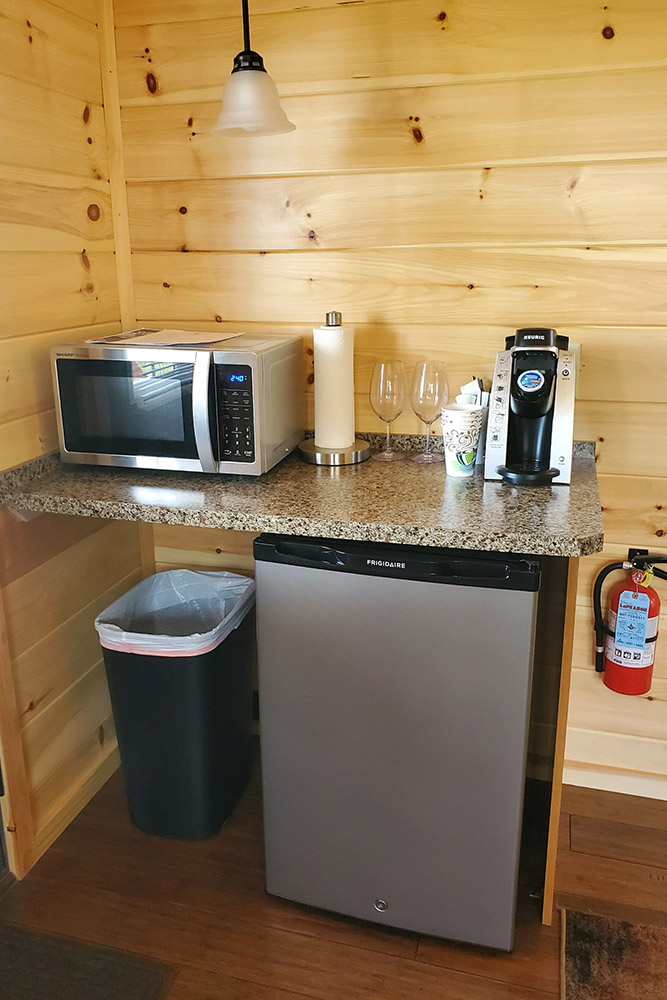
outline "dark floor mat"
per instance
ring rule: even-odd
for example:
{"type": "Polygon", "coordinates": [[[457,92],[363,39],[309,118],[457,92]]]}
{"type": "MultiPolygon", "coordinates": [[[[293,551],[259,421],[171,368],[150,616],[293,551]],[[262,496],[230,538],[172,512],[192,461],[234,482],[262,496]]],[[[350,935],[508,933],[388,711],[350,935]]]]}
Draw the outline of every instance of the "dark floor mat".
{"type": "Polygon", "coordinates": [[[116,950],[81,943],[71,939],[48,935],[0,922],[0,1000],[158,1000],[164,996],[174,978],[175,970],[167,966],[116,950]]]}
{"type": "Polygon", "coordinates": [[[616,919],[570,911],[566,911],[564,1000],[664,1000],[667,996],[667,928],[629,923],[616,919]]]}

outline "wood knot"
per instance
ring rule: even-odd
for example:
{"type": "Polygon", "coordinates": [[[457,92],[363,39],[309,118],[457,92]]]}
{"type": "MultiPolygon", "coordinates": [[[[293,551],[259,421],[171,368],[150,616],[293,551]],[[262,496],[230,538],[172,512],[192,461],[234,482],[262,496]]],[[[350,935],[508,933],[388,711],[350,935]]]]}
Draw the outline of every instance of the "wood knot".
{"type": "Polygon", "coordinates": [[[90,261],[87,255],[85,249],[81,254],[81,260],[83,265],[86,270],[90,271],[91,267],[90,261]]]}
{"type": "Polygon", "coordinates": [[[308,384],[313,384],[315,378],[314,373],[309,373],[307,377],[307,380],[308,384]]]}
{"type": "Polygon", "coordinates": [[[98,741],[101,747],[103,746],[105,741],[105,733],[104,726],[100,724],[98,731],[98,741]]]}
{"type": "Polygon", "coordinates": [[[308,237],[311,241],[316,239],[316,235],[315,231],[311,230],[308,233],[308,237]]]}
{"type": "Polygon", "coordinates": [[[101,213],[99,205],[95,203],[91,203],[87,209],[87,214],[90,220],[95,222],[99,220],[101,213]]]}
{"type": "Polygon", "coordinates": [[[92,137],[88,136],[90,137],[87,137],[87,144],[92,145],[93,141],[92,137]]]}
{"type": "Polygon", "coordinates": [[[446,20],[447,16],[446,12],[442,11],[440,12],[439,12],[436,19],[440,22],[442,22],[446,20]]]}
{"type": "Polygon", "coordinates": [[[151,94],[155,94],[158,89],[158,85],[157,80],[155,76],[152,72],[146,73],[146,85],[148,90],[151,94]]]}
{"type": "Polygon", "coordinates": [[[89,282],[84,285],[83,290],[84,292],[88,294],[92,294],[94,291],[95,287],[93,283],[89,282]]]}
{"type": "Polygon", "coordinates": [[[187,210],[188,211],[186,206],[180,206],[178,210],[180,214],[184,215],[187,214],[187,210]]]}
{"type": "Polygon", "coordinates": [[[472,283],[470,283],[466,286],[469,290],[473,290],[475,287],[476,286],[472,283]]]}
{"type": "Polygon", "coordinates": [[[82,117],[84,124],[88,124],[90,117],[90,107],[86,105],[86,106],[83,111],[82,117]]]}
{"type": "Polygon", "coordinates": [[[417,144],[419,144],[424,141],[424,136],[422,131],[420,127],[414,126],[411,131],[414,139],[417,144]]]}
{"type": "Polygon", "coordinates": [[[221,554],[222,553],[222,549],[218,547],[216,547],[215,551],[217,554],[221,554]]]}
{"type": "Polygon", "coordinates": [[[216,314],[214,318],[217,323],[221,323],[222,321],[222,317],[218,314],[216,314]]]}
{"type": "Polygon", "coordinates": [[[162,285],[164,288],[168,288],[170,287],[170,283],[166,281],[165,280],[162,284],[162,285]]]}
{"type": "Polygon", "coordinates": [[[187,126],[191,128],[193,125],[193,119],[191,116],[187,121],[187,126]]]}
{"type": "Polygon", "coordinates": [[[613,39],[615,35],[615,31],[612,27],[608,25],[602,29],[602,34],[603,38],[609,40],[613,39]]]}
{"type": "Polygon", "coordinates": [[[663,537],[665,533],[663,529],[657,529],[655,533],[657,537],[663,537]]]}

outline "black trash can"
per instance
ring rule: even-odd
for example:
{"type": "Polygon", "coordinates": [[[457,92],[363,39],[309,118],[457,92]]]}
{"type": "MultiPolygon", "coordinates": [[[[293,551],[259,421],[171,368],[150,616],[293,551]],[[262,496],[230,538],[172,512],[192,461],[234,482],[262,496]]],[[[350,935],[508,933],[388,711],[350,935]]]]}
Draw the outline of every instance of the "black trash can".
{"type": "Polygon", "coordinates": [[[173,570],[148,578],[100,614],[95,622],[102,646],[131,819],[135,826],[148,834],[185,839],[203,839],[216,833],[230,814],[248,782],[252,764],[252,681],[255,656],[254,581],[236,574],[173,570]]]}

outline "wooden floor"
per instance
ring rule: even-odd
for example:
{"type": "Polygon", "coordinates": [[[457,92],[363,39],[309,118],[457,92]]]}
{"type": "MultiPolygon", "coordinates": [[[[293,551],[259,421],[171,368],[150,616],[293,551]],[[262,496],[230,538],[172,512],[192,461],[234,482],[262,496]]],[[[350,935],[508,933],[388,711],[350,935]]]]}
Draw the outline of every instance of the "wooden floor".
{"type": "Polygon", "coordinates": [[[539,873],[531,870],[530,860],[536,857],[529,829],[522,871],[516,950],[510,955],[388,930],[270,898],[264,890],[260,784],[255,780],[221,833],[209,841],[188,843],[152,838],[133,829],[127,817],[121,774],[116,774],[21,883],[14,886],[0,904],[0,919],[133,952],[171,964],[176,974],[168,1000],[294,1000],[303,996],[331,1000],[538,1000],[558,994],[559,952],[558,930],[540,925],[539,906],[528,893],[539,873]]]}

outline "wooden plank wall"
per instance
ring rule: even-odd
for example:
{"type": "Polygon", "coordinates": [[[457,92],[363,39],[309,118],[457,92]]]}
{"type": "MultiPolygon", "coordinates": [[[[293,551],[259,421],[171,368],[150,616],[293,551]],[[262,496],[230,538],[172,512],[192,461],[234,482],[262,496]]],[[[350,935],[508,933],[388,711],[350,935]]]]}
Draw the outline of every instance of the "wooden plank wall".
{"type": "MultiPolygon", "coordinates": [[[[500,12],[489,0],[460,0],[440,8],[427,0],[362,0],[350,5],[327,0],[254,0],[251,21],[253,44],[263,55],[298,131],[284,136],[232,139],[210,135],[232,58],[242,43],[238,0],[148,0],[142,5],[115,0],[120,95],[137,315],[142,322],[223,331],[238,329],[309,332],[334,307],[356,326],[356,420],[359,430],[380,430],[366,397],[374,359],[439,357],[448,362],[454,387],[475,373],[488,379],[504,334],[524,325],[552,325],[582,346],[576,436],[596,441],[608,547],[603,558],[583,560],[577,620],[567,778],[572,783],[621,783],[627,791],[667,795],[667,655],[650,700],[614,697],[591,671],[592,637],[589,591],[593,569],[630,545],[657,547],[667,530],[667,454],[654,435],[667,416],[667,305],[663,291],[667,276],[667,150],[663,130],[667,109],[666,8],[663,0],[621,0],[613,5],[567,0],[554,4],[507,0],[500,12]]],[[[191,534],[158,533],[158,561],[198,561],[191,534]]],[[[408,412],[397,420],[396,429],[414,431],[419,422],[408,412]]]]}
{"type": "MultiPolygon", "coordinates": [[[[0,279],[4,318],[0,335],[0,469],[4,469],[57,449],[49,357],[50,345],[116,332],[121,328],[109,151],[111,143],[104,116],[98,0],[0,0],[2,23],[0,42],[0,279]]],[[[117,750],[107,690],[93,620],[97,612],[141,577],[141,554],[137,525],[46,515],[24,523],[2,510],[0,518],[0,737],[7,794],[1,801],[10,864],[16,875],[22,876],[117,765],[117,750]]]]}
{"type": "Polygon", "coordinates": [[[596,912],[626,919],[632,922],[667,925],[667,802],[608,791],[564,785],[557,862],[557,903],[570,909],[596,912]]]}

